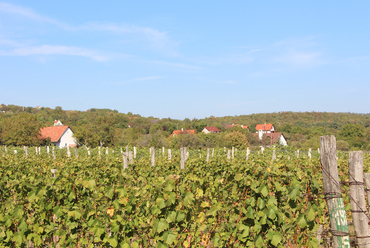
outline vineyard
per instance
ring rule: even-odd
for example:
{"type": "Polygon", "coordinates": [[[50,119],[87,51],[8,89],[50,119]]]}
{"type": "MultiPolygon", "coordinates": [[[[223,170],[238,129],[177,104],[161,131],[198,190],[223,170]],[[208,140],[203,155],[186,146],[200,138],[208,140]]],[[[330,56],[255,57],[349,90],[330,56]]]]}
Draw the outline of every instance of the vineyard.
{"type": "MultiPolygon", "coordinates": [[[[190,150],[184,168],[180,167],[180,150],[173,150],[171,159],[160,149],[155,149],[155,165],[152,167],[150,149],[140,149],[125,170],[120,148],[106,150],[79,148],[67,156],[66,149],[58,149],[52,154],[43,147],[36,153],[34,148],[28,148],[27,157],[23,148],[1,148],[0,149],[0,247],[228,247],[318,247],[317,235],[319,227],[323,228],[321,244],[332,235],[324,230],[329,230],[329,219],[324,195],[320,159],[320,154],[316,152],[309,157],[307,152],[298,152],[278,149],[274,160],[272,150],[267,149],[263,152],[253,152],[247,156],[247,151],[236,151],[233,158],[228,158],[226,149],[215,149],[207,162],[207,150],[190,150]]],[[[348,181],[348,153],[338,152],[339,177],[341,181],[348,181]]],[[[369,172],[370,155],[364,153],[364,171],[369,172]]],[[[344,191],[343,198],[346,210],[350,208],[348,195],[344,191]]],[[[351,223],[350,212],[348,218],[351,223]]]]}

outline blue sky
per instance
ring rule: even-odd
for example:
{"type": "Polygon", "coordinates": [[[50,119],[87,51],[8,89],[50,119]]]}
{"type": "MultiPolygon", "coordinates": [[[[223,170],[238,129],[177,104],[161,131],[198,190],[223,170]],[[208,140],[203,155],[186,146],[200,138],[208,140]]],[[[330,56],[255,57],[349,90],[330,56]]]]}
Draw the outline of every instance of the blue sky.
{"type": "Polygon", "coordinates": [[[0,103],[27,106],[62,107],[66,110],[86,110],[90,108],[110,108],[124,113],[131,112],[147,116],[178,119],[274,112],[285,111],[316,111],[369,113],[370,73],[370,1],[149,1],[4,1],[0,1],[0,103]]]}

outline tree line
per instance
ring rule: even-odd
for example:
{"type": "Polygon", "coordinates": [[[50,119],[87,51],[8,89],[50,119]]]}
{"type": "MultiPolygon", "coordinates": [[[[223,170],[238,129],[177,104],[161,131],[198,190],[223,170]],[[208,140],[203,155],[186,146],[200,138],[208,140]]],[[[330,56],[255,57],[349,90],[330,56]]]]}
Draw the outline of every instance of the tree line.
{"type": "Polygon", "coordinates": [[[79,145],[91,147],[104,146],[114,146],[161,147],[178,148],[184,146],[195,148],[212,147],[235,147],[243,149],[249,146],[256,147],[270,145],[271,141],[266,137],[259,141],[255,134],[255,128],[256,124],[273,123],[276,131],[284,134],[289,146],[295,149],[306,149],[310,148],[317,149],[320,145],[319,137],[325,135],[335,135],[337,139],[337,147],[341,150],[350,150],[355,149],[370,150],[370,114],[311,112],[284,112],[218,117],[211,116],[203,119],[192,119],[186,118],[182,120],[167,118],[143,117],[138,114],[129,113],[120,113],[116,110],[106,109],[97,109],[93,108],[86,111],[63,110],[62,107],[50,108],[43,107],[37,108],[2,104],[0,108],[0,145],[31,146],[46,144],[48,140],[41,140],[39,134],[40,128],[53,125],[54,120],[59,120],[65,125],[70,126],[79,145]],[[169,138],[172,132],[180,129],[196,129],[196,135],[184,134],[169,138]],[[222,132],[218,134],[205,134],[201,132],[205,126],[215,126],[222,132]],[[237,126],[226,130],[226,126],[234,123],[250,127],[248,131],[237,126]]]}

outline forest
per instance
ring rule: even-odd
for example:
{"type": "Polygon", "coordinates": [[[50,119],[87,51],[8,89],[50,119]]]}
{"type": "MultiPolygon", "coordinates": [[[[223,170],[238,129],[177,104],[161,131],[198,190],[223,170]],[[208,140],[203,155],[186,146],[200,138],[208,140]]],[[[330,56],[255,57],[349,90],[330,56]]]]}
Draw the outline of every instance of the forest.
{"type": "Polygon", "coordinates": [[[254,135],[256,124],[272,123],[275,127],[276,132],[282,132],[287,140],[289,148],[307,150],[308,148],[317,149],[320,145],[319,137],[325,135],[335,135],[337,140],[337,149],[345,151],[354,150],[370,150],[370,114],[347,113],[311,112],[281,112],[219,117],[212,116],[201,119],[188,119],[180,120],[169,118],[143,117],[139,114],[127,113],[121,113],[116,110],[92,108],[86,111],[64,110],[59,106],[54,108],[42,107],[27,107],[2,104],[0,108],[0,144],[10,146],[29,146],[48,145],[48,140],[39,139],[39,132],[41,127],[53,126],[54,120],[60,120],[64,125],[68,125],[73,130],[75,138],[80,146],[95,147],[101,146],[110,147],[128,146],[177,148],[185,146],[190,148],[223,147],[235,147],[239,149],[250,147],[269,146],[271,143],[268,137],[260,140],[254,135]],[[197,134],[178,135],[170,138],[172,131],[180,129],[195,129],[197,134]],[[201,132],[205,126],[213,126],[218,128],[221,132],[217,134],[205,134],[201,132]],[[237,124],[249,127],[249,131],[240,127],[226,128],[229,124],[237,124]]]}

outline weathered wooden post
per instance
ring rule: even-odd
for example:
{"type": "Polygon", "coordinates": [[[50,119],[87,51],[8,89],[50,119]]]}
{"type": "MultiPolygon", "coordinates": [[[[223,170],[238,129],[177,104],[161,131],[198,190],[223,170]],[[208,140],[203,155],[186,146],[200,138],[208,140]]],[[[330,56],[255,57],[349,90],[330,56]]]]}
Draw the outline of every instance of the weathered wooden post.
{"type": "Polygon", "coordinates": [[[88,147],[87,150],[88,156],[90,156],[91,155],[90,150],[88,147]]]}
{"type": "Polygon", "coordinates": [[[41,147],[38,147],[38,154],[41,155],[41,147]]]}
{"type": "Polygon", "coordinates": [[[35,152],[36,156],[38,154],[38,150],[36,146],[35,148],[35,152]]]}
{"type": "Polygon", "coordinates": [[[181,169],[185,169],[186,152],[186,149],[187,148],[184,147],[180,148],[180,159],[181,163],[180,164],[181,169]]]}
{"type": "Polygon", "coordinates": [[[312,155],[311,154],[311,148],[309,148],[308,155],[308,156],[311,160],[312,155]]]}
{"type": "Polygon", "coordinates": [[[128,168],[127,159],[127,153],[122,152],[121,155],[122,153],[123,161],[123,168],[124,170],[128,168]]]}
{"type": "Polygon", "coordinates": [[[164,156],[164,153],[165,149],[166,148],[162,147],[162,156],[164,156]]]}
{"type": "Polygon", "coordinates": [[[264,149],[264,147],[261,147],[261,152],[263,155],[264,149]]]}
{"type": "Polygon", "coordinates": [[[17,150],[14,150],[14,154],[17,154],[17,150]]]}
{"type": "Polygon", "coordinates": [[[134,152],[134,159],[136,159],[136,147],[133,148],[134,152]]]}
{"type": "Polygon", "coordinates": [[[207,148],[207,155],[206,159],[207,163],[209,162],[210,152],[210,148],[207,148]]]}
{"type": "Polygon", "coordinates": [[[100,147],[98,147],[98,151],[99,159],[101,159],[101,156],[100,147]]]}
{"type": "Polygon", "coordinates": [[[47,150],[47,154],[51,153],[50,152],[50,149],[48,145],[46,148],[47,150]]]}
{"type": "Polygon", "coordinates": [[[133,164],[133,152],[131,151],[130,150],[128,154],[129,160],[129,164],[133,164]]]}
{"type": "Polygon", "coordinates": [[[171,149],[168,149],[168,160],[171,160],[172,158],[171,149]]]}
{"type": "Polygon", "coordinates": [[[365,173],[364,175],[366,188],[368,203],[368,204],[370,208],[370,173],[365,173]]]}
{"type": "Polygon", "coordinates": [[[276,158],[276,152],[277,151],[273,150],[272,158],[271,161],[274,161],[276,158]]]}
{"type": "Polygon", "coordinates": [[[368,224],[369,218],[367,214],[366,207],[365,195],[363,179],[363,151],[354,151],[349,153],[349,184],[351,208],[352,215],[358,246],[363,247],[370,248],[370,232],[368,224]]]}
{"type": "Polygon", "coordinates": [[[229,161],[231,156],[230,153],[231,155],[231,150],[229,148],[227,154],[227,158],[229,161]]]}
{"type": "Polygon", "coordinates": [[[212,158],[214,155],[214,147],[212,150],[212,158]]]}
{"type": "Polygon", "coordinates": [[[234,159],[235,148],[233,146],[232,149],[232,159],[234,159]]]}
{"type": "Polygon", "coordinates": [[[154,147],[149,148],[151,149],[151,166],[155,166],[155,151],[154,147]]]}
{"type": "Polygon", "coordinates": [[[248,146],[247,148],[246,155],[246,159],[247,161],[250,153],[250,150],[248,146]]]}
{"type": "Polygon", "coordinates": [[[24,146],[25,156],[27,159],[28,155],[28,147],[24,146]]]}
{"type": "Polygon", "coordinates": [[[70,157],[71,156],[69,146],[67,146],[67,157],[70,157]]]}
{"type": "Polygon", "coordinates": [[[322,168],[323,180],[324,188],[324,192],[327,203],[329,213],[330,221],[331,231],[333,235],[333,247],[350,247],[350,242],[349,238],[347,221],[346,214],[343,202],[339,180],[336,156],[336,141],[335,136],[331,135],[331,136],[320,136],[321,150],[321,155],[320,159],[322,168]]]}
{"type": "Polygon", "coordinates": [[[110,154],[109,153],[108,147],[106,147],[106,155],[110,154]]]}

